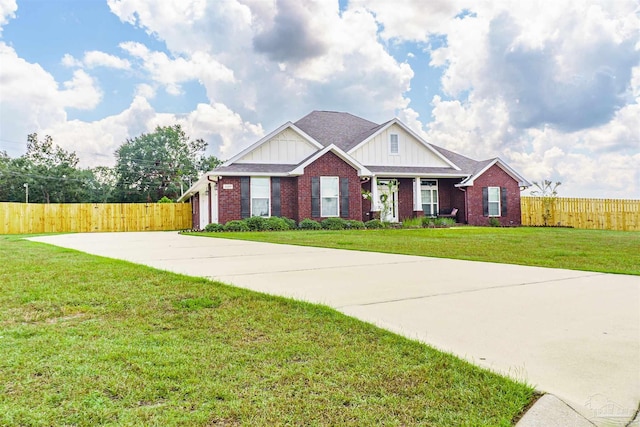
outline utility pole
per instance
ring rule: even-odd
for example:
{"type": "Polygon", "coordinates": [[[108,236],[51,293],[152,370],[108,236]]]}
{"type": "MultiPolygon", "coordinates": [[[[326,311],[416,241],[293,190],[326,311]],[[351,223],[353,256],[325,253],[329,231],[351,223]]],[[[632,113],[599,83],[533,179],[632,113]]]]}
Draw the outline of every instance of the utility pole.
{"type": "Polygon", "coordinates": [[[24,183],[23,185],[25,188],[25,198],[27,205],[29,202],[29,185],[28,183],[24,183]]]}

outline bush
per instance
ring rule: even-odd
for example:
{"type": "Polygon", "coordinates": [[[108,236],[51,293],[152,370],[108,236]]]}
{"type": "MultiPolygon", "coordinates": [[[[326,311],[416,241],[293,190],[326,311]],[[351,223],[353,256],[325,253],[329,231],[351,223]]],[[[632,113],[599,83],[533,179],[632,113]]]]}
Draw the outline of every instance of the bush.
{"type": "Polygon", "coordinates": [[[500,227],[501,225],[500,221],[496,218],[492,217],[493,218],[489,218],[488,222],[491,227],[500,227]]]}
{"type": "Polygon", "coordinates": [[[252,216],[254,217],[247,218],[243,220],[246,225],[247,225],[249,230],[252,231],[262,231],[266,229],[265,227],[265,223],[267,219],[259,216],[252,216]]]}
{"type": "Polygon", "coordinates": [[[435,218],[424,216],[426,217],[422,217],[421,222],[422,220],[422,227],[428,228],[430,227],[434,227],[435,225],[435,218]]]}
{"type": "Polygon", "coordinates": [[[365,226],[364,222],[357,220],[347,220],[345,225],[347,229],[363,229],[366,227],[365,226]]]}
{"type": "Polygon", "coordinates": [[[321,222],[321,225],[323,229],[332,230],[342,230],[346,228],[346,222],[345,220],[341,218],[336,217],[334,218],[327,218],[321,222]]]}
{"type": "Polygon", "coordinates": [[[157,203],[174,203],[174,201],[166,196],[163,196],[159,201],[158,199],[157,203]]]}
{"type": "Polygon", "coordinates": [[[383,222],[378,219],[373,219],[364,223],[365,227],[368,229],[380,229],[385,227],[383,222]]]}
{"type": "Polygon", "coordinates": [[[288,218],[284,217],[280,217],[287,223],[288,227],[288,229],[292,230],[296,229],[297,225],[295,220],[288,218]]]}
{"type": "Polygon", "coordinates": [[[249,228],[245,221],[239,220],[234,220],[227,222],[224,226],[224,231],[233,232],[238,232],[249,231],[249,228]]]}
{"type": "Polygon", "coordinates": [[[322,228],[319,222],[306,218],[308,219],[304,219],[299,223],[298,228],[306,230],[315,230],[320,229],[322,228]]]}
{"type": "Polygon", "coordinates": [[[416,217],[412,218],[407,218],[402,221],[402,227],[405,228],[420,228],[423,226],[422,223],[422,218],[420,217],[416,217]]]}
{"type": "Polygon", "coordinates": [[[214,223],[209,223],[211,224],[207,224],[204,229],[205,232],[220,232],[224,230],[224,226],[222,224],[214,223]]]}
{"type": "Polygon", "coordinates": [[[282,231],[290,229],[288,224],[283,218],[277,217],[269,217],[264,220],[264,230],[271,231],[282,231]]]}

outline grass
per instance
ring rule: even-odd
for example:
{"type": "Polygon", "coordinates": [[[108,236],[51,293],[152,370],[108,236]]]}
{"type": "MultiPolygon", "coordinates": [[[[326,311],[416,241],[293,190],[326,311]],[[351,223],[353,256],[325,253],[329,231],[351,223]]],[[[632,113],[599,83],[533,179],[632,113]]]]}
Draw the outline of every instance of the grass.
{"type": "Polygon", "coordinates": [[[141,266],[0,235],[0,425],[165,425],[357,425],[508,426],[535,397],[532,388],[492,373],[434,349],[348,317],[326,307],[263,295],[210,281],[168,273],[141,266]]]}
{"type": "Polygon", "coordinates": [[[585,230],[562,228],[535,228],[521,227],[513,228],[462,227],[446,229],[397,229],[330,231],[295,231],[271,233],[226,233],[222,234],[194,233],[200,235],[278,243],[414,255],[480,261],[625,274],[640,275],[640,232],[585,230]]]}

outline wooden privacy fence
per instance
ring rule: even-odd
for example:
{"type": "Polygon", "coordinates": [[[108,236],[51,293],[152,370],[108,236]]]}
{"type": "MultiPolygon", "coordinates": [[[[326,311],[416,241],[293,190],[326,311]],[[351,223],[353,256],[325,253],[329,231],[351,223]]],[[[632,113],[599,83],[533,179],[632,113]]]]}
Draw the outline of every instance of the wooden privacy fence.
{"type": "Polygon", "coordinates": [[[566,226],[587,229],[620,230],[627,231],[640,231],[640,200],[605,199],[567,198],[558,198],[545,201],[544,197],[521,197],[522,225],[541,226],[546,224],[543,215],[548,211],[547,226],[566,226]]]}
{"type": "Polygon", "coordinates": [[[102,232],[178,230],[191,228],[191,204],[187,203],[109,204],[36,204],[14,203],[0,203],[0,234],[16,234],[62,232],[102,232]]]}

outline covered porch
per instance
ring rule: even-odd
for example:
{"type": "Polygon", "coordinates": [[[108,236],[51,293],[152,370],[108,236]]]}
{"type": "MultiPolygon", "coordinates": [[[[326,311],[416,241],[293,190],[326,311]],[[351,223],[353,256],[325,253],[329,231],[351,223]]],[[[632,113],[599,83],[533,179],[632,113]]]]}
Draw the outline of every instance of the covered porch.
{"type": "Polygon", "coordinates": [[[465,222],[466,214],[465,190],[454,186],[461,182],[461,177],[425,176],[416,176],[410,177],[391,174],[377,174],[362,183],[363,204],[362,217],[363,221],[374,219],[391,222],[401,222],[406,219],[425,216],[436,217],[451,214],[453,209],[457,209],[457,213],[452,217],[458,222],[465,222]]]}

